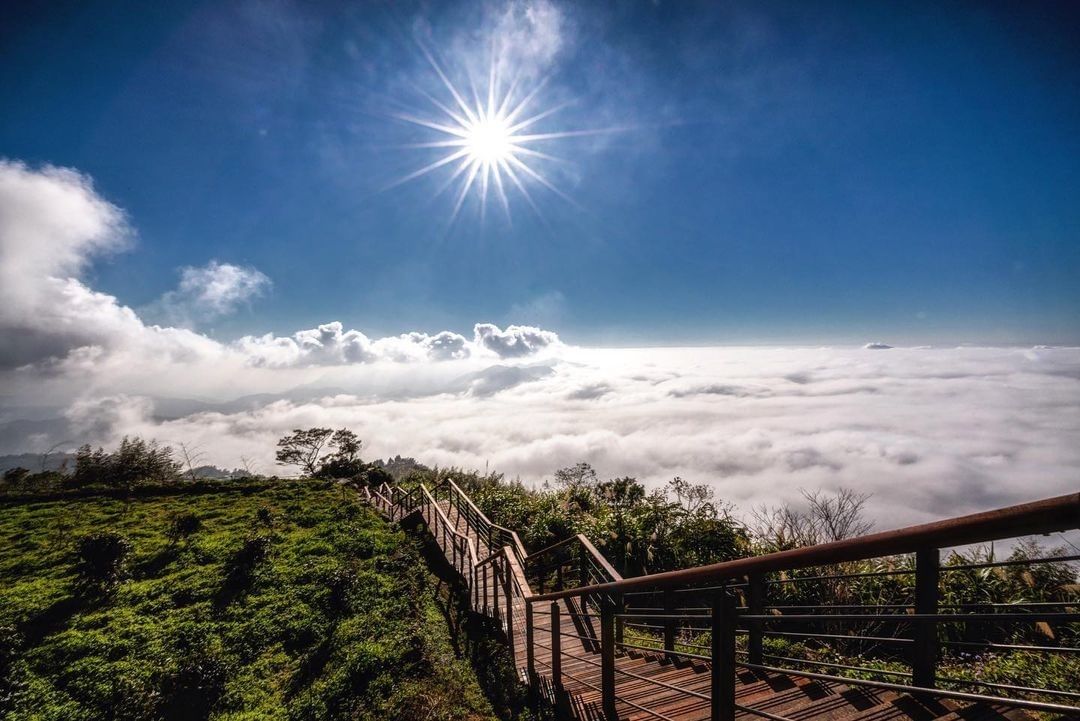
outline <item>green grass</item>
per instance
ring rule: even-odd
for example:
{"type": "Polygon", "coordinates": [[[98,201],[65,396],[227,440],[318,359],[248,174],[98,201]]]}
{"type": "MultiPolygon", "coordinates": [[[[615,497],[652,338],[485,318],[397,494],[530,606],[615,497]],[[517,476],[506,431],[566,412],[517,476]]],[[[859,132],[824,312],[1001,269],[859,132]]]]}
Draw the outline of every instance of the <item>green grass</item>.
{"type": "Polygon", "coordinates": [[[341,489],[314,482],[284,482],[217,493],[147,496],[131,501],[102,497],[0,505],[0,717],[7,719],[213,719],[232,721],[255,719],[495,719],[470,662],[455,652],[438,592],[415,543],[341,489]],[[112,591],[94,592],[79,585],[74,571],[77,538],[101,530],[120,532],[134,545],[123,580],[112,591]],[[269,538],[269,555],[247,567],[238,563],[238,552],[250,538],[269,538]],[[170,540],[172,518],[194,512],[202,525],[188,537],[170,540]]]}

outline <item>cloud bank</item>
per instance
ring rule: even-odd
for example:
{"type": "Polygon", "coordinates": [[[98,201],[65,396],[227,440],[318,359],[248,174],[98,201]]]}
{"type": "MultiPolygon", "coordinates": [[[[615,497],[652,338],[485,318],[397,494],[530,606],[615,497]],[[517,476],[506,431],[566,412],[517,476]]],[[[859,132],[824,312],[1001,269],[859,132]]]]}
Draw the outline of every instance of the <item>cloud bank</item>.
{"type": "MultiPolygon", "coordinates": [[[[139,394],[123,392],[130,384],[113,381],[60,402],[62,422],[36,441],[41,448],[65,438],[111,443],[127,432],[197,446],[220,466],[237,466],[241,457],[256,459],[262,472],[277,472],[272,459],[275,440],[292,428],[314,426],[351,427],[361,435],[370,456],[412,455],[429,464],[496,469],[528,482],[541,482],[559,467],[585,459],[606,476],[629,475],[657,485],[676,475],[714,485],[720,495],[744,508],[796,498],[800,488],[850,487],[874,494],[869,509],[882,528],[1074,491],[1080,452],[1080,349],[943,348],[874,350],[858,348],[715,348],[594,350],[564,347],[559,357],[540,362],[510,360],[487,365],[477,359],[406,364],[292,367],[233,377],[253,394],[205,401],[176,399],[173,384],[144,385],[139,394]]],[[[0,423],[5,447],[18,429],[0,423]]],[[[18,441],[21,450],[34,441],[27,433],[18,441]]]]}
{"type": "MultiPolygon", "coordinates": [[[[1073,491],[1080,455],[1080,348],[943,348],[764,348],[586,349],[563,345],[554,333],[533,326],[476,324],[470,337],[450,331],[372,338],[337,321],[283,335],[253,335],[222,343],[190,328],[150,324],[116,298],[92,289],[83,277],[93,259],[130,247],[135,237],[122,212],[96,194],[89,179],[75,171],[0,161],[0,416],[0,453],[42,451],[61,441],[113,444],[126,433],[197,447],[209,461],[232,468],[248,457],[270,474],[275,440],[290,429],[310,426],[351,427],[361,435],[370,456],[411,455],[429,464],[495,469],[537,483],[561,466],[588,460],[605,476],[630,475],[655,485],[676,476],[714,484],[721,496],[744,507],[796,498],[800,488],[847,486],[872,493],[871,514],[885,527],[1073,491]]],[[[169,302],[201,318],[229,313],[270,288],[257,269],[213,261],[184,269],[169,302]]]]}

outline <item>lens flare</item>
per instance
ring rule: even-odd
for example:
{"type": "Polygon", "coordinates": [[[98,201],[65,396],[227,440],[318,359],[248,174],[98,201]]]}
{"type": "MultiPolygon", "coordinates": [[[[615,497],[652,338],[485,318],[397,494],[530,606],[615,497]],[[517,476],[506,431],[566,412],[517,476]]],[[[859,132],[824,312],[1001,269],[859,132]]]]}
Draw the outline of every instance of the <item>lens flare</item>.
{"type": "Polygon", "coordinates": [[[489,196],[493,190],[509,220],[510,206],[507,190],[511,185],[539,216],[540,210],[528,188],[538,186],[574,204],[574,200],[553,184],[540,168],[540,161],[566,161],[537,149],[537,145],[566,138],[615,132],[619,128],[538,132],[535,126],[565,108],[566,103],[541,108],[539,96],[545,83],[539,81],[525,93],[516,79],[504,87],[496,72],[498,63],[493,52],[484,101],[473,90],[471,103],[425,47],[420,48],[449,96],[442,100],[421,90],[437,112],[426,114],[395,114],[395,118],[422,128],[434,135],[432,140],[413,144],[409,147],[446,150],[445,155],[397,180],[392,187],[441,170],[449,175],[440,192],[456,183],[456,196],[450,222],[455,220],[471,191],[479,201],[480,216],[484,217],[489,196]]]}

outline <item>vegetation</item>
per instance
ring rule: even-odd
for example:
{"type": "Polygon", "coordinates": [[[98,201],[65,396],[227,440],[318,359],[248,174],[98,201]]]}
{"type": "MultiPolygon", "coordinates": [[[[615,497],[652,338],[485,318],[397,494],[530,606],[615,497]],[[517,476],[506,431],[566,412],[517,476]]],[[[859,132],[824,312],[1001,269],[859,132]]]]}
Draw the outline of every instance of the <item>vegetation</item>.
{"type": "Polygon", "coordinates": [[[134,500],[100,496],[0,505],[0,672],[0,717],[7,719],[229,719],[495,719],[495,715],[457,638],[450,637],[445,620],[446,590],[427,573],[416,542],[330,483],[285,480],[271,486],[245,481],[222,483],[216,493],[147,495],[134,500]]]}
{"type": "MultiPolygon", "coordinates": [[[[503,479],[500,475],[434,470],[414,471],[405,482],[434,484],[451,477],[495,523],[517,530],[531,553],[578,533],[586,534],[624,577],[660,572],[864,535],[873,528],[864,513],[867,496],[843,488],[834,493],[805,492],[802,506],[787,505],[754,509],[747,524],[740,521],[731,506],[715,498],[712,488],[677,479],[651,492],[631,477],[604,481],[585,463],[555,471],[552,482],[535,490],[503,479]]],[[[979,646],[985,643],[1080,647],[1080,624],[1041,621],[1033,623],[943,623],[938,626],[942,644],[941,677],[1069,691],[1080,676],[1080,660],[1073,654],[1015,652],[979,646]]],[[[1032,563],[1028,561],[1065,556],[1064,551],[1029,541],[1018,544],[1004,560],[995,556],[992,546],[954,551],[942,558],[942,571],[939,604],[944,609],[990,612],[1008,604],[1020,610],[1034,610],[1036,603],[1067,602],[1054,610],[1073,610],[1080,605],[1080,587],[1073,562],[1032,563]],[[1016,561],[1015,565],[967,568],[1003,560],[1016,561]]],[[[784,572],[770,576],[769,604],[781,606],[827,607],[835,605],[905,607],[914,603],[913,558],[901,556],[784,572]]],[[[910,623],[878,621],[860,624],[820,622],[784,625],[783,631],[834,634],[828,641],[767,637],[766,653],[789,659],[805,659],[806,670],[830,672],[830,668],[812,665],[817,662],[909,672],[904,645],[837,638],[855,634],[880,638],[911,638],[910,623]]],[[[685,631],[678,636],[679,650],[696,654],[709,647],[709,635],[685,631]]],[[[661,647],[661,635],[647,628],[627,628],[628,641],[640,645],[661,647]]],[[[683,596],[684,604],[707,605],[708,599],[683,596]]],[[[882,678],[866,672],[855,673],[867,678],[882,678]]],[[[1060,697],[1045,696],[1044,700],[1061,701],[1060,697]]]]}
{"type": "Polygon", "coordinates": [[[501,474],[480,474],[457,471],[421,470],[412,472],[402,483],[437,483],[443,478],[452,478],[494,522],[516,530],[529,551],[536,551],[579,533],[588,536],[625,577],[743,557],[752,551],[749,530],[732,515],[732,507],[715,499],[713,489],[676,478],[665,487],[650,492],[634,478],[618,478],[602,482],[587,463],[556,471],[553,482],[540,489],[530,489],[519,483],[505,481],[501,474]]]}
{"type": "Polygon", "coordinates": [[[138,483],[170,480],[177,477],[181,469],[181,464],[173,458],[172,448],[159,446],[153,441],[146,441],[140,438],[124,437],[116,451],[106,452],[102,447],[94,450],[88,445],[81,446],[76,453],[75,468],[69,485],[73,487],[94,486],[107,486],[131,488],[138,483]]]}
{"type": "MultiPolygon", "coordinates": [[[[430,469],[407,457],[363,462],[359,437],[347,429],[297,429],[277,443],[277,462],[300,469],[310,481],[257,478],[210,481],[196,478],[191,450],[183,446],[180,464],[169,449],[134,437],[110,452],[83,446],[69,471],[9,469],[0,488],[0,542],[9,551],[0,562],[0,714],[14,719],[87,718],[155,719],[516,718],[525,712],[496,631],[470,612],[459,580],[445,570],[436,585],[424,570],[419,541],[389,528],[337,481],[373,485],[396,480],[406,486],[454,480],[495,523],[517,530],[531,553],[582,532],[627,578],[852,537],[872,530],[864,512],[867,497],[851,490],[805,492],[802,504],[755,508],[744,520],[708,486],[677,478],[653,491],[629,476],[604,480],[585,462],[559,470],[539,489],[508,481],[499,474],[430,469]]],[[[1076,654],[1040,654],[989,647],[985,644],[1080,646],[1080,624],[941,623],[941,677],[1067,690],[1080,673],[1076,654]]],[[[1073,562],[1029,563],[1063,553],[1029,541],[1010,550],[1010,565],[971,568],[997,560],[992,547],[961,550],[943,558],[940,605],[977,611],[1050,602],[1080,605],[1080,587],[1073,562]]],[[[782,606],[910,606],[914,595],[911,557],[893,557],[771,575],[769,603],[782,606]]],[[[856,630],[876,640],[841,639],[855,630],[847,623],[786,624],[784,630],[833,634],[831,639],[767,637],[766,653],[828,671],[814,662],[907,672],[904,647],[887,640],[911,636],[904,622],[875,621],[856,630]]],[[[655,630],[627,627],[628,641],[647,646],[661,643],[655,630]]],[[[708,647],[708,635],[683,631],[677,641],[686,652],[708,647]]]]}

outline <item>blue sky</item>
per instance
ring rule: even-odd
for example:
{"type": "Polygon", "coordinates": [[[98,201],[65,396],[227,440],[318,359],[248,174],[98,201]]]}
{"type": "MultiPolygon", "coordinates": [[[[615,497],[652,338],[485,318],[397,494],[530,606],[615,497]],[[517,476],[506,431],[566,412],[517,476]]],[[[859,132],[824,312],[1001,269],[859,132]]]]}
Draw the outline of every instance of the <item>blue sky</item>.
{"type": "Polygon", "coordinates": [[[94,263],[91,284],[135,308],[149,308],[178,283],[180,268],[216,261],[257,268],[274,282],[272,291],[200,330],[217,337],[293,330],[336,319],[375,336],[411,331],[467,330],[478,321],[539,324],[576,343],[893,342],[1080,342],[1080,44],[1075,3],[962,3],[891,8],[864,4],[518,3],[81,3],[6,4],[0,24],[1,157],[74,168],[93,179],[98,193],[125,211],[138,236],[134,249],[94,263]],[[452,192],[432,197],[448,172],[386,187],[436,157],[428,150],[401,146],[431,138],[393,116],[403,111],[439,115],[420,91],[447,98],[421,48],[430,48],[457,84],[483,64],[491,32],[511,28],[542,47],[523,60],[527,85],[546,77],[536,109],[572,103],[537,124],[546,131],[614,128],[618,131],[553,141],[544,149],[567,160],[544,163],[543,173],[575,202],[533,185],[538,210],[511,193],[509,213],[489,206],[482,221],[473,195],[451,225],[452,192]],[[537,7],[555,13],[549,25],[532,27],[537,7]]]}

